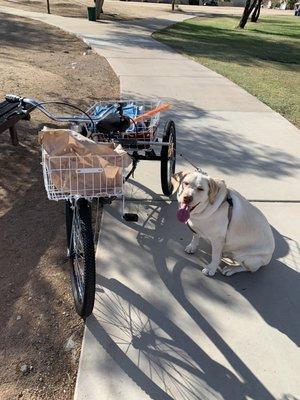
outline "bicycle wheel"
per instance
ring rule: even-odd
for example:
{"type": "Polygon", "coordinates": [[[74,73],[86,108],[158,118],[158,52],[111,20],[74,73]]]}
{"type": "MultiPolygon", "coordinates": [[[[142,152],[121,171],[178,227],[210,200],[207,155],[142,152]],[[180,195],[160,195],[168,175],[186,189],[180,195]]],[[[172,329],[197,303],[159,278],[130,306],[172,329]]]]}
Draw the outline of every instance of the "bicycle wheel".
{"type": "Polygon", "coordinates": [[[95,290],[95,256],[91,215],[91,206],[86,199],[80,199],[75,203],[66,202],[66,223],[68,250],[68,255],[70,259],[71,267],[71,282],[76,311],[83,318],[88,317],[92,312],[94,304],[95,290]]]}
{"type": "Polygon", "coordinates": [[[173,186],[171,182],[171,176],[175,173],[176,157],[176,136],[175,123],[171,120],[166,123],[164,130],[163,138],[162,139],[163,143],[168,143],[168,146],[162,146],[161,151],[161,184],[164,195],[169,196],[173,193],[173,186]]]}

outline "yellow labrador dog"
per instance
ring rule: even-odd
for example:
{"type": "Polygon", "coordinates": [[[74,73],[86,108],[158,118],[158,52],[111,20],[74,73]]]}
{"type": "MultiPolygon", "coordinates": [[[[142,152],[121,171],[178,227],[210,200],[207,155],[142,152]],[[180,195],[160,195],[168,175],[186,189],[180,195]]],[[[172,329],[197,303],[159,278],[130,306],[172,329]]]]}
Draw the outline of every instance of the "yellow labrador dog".
{"type": "Polygon", "coordinates": [[[190,254],[194,253],[198,246],[200,237],[210,241],[212,248],[212,260],[202,271],[206,275],[213,276],[218,268],[223,256],[232,260],[238,265],[226,266],[221,270],[224,275],[229,276],[238,272],[248,271],[255,272],[262,266],[269,263],[275,248],[274,239],[269,223],[262,213],[235,190],[227,188],[224,181],[214,179],[197,171],[198,172],[180,172],[174,176],[178,188],[177,197],[180,207],[177,216],[180,221],[187,223],[193,232],[193,238],[190,244],[186,247],[185,251],[190,254]]]}

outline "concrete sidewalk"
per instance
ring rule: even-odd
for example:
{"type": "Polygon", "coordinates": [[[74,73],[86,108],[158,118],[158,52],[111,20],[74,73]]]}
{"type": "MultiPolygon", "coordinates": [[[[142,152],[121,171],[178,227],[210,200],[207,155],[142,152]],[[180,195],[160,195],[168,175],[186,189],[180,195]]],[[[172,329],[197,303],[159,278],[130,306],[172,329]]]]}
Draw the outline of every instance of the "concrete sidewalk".
{"type": "MultiPolygon", "coordinates": [[[[152,31],[190,16],[185,14],[158,13],[156,9],[155,18],[118,22],[93,23],[83,20],[23,12],[19,15],[39,19],[78,35],[106,57],[120,78],[122,95],[126,97],[162,97],[172,102],[173,107],[169,114],[176,122],[178,134],[178,150],[213,176],[221,177],[247,197],[260,202],[255,204],[267,215],[273,227],[276,243],[276,252],[270,265],[253,275],[247,274],[226,278],[220,276],[210,279],[201,274],[201,267],[208,261],[210,249],[203,243],[197,256],[188,256],[182,251],[190,239],[190,233],[175,220],[176,203],[166,203],[160,194],[159,163],[141,163],[128,194],[141,200],[127,204],[140,215],[139,223],[124,224],[116,205],[105,209],[97,252],[97,291],[94,315],[87,321],[75,394],[75,399],[142,400],[148,398],[147,393],[154,399],[194,400],[198,399],[263,400],[296,398],[300,396],[299,371],[300,360],[299,353],[300,333],[298,312],[300,299],[299,280],[300,217],[299,160],[300,131],[286,120],[230,81],[158,43],[151,38],[152,31]]],[[[177,169],[189,167],[180,157],[177,169]]],[[[17,12],[0,7],[0,11],[17,12]]]]}
{"type": "Polygon", "coordinates": [[[130,204],[131,210],[139,213],[139,223],[124,224],[116,207],[108,207],[103,217],[101,236],[97,250],[97,290],[94,314],[87,322],[76,389],[75,399],[139,400],[148,398],[147,393],[155,400],[183,400],[221,399],[232,400],[253,399],[257,400],[296,399],[300,395],[299,374],[299,349],[300,339],[298,310],[300,298],[299,285],[299,205],[258,205],[266,214],[272,224],[276,243],[276,251],[272,264],[253,275],[243,274],[228,279],[218,274],[212,280],[201,274],[201,267],[208,262],[210,249],[203,242],[197,255],[188,257],[183,251],[191,236],[187,229],[175,220],[176,205],[160,201],[152,201],[130,204]],[[292,214],[294,225],[285,223],[292,214]]]}

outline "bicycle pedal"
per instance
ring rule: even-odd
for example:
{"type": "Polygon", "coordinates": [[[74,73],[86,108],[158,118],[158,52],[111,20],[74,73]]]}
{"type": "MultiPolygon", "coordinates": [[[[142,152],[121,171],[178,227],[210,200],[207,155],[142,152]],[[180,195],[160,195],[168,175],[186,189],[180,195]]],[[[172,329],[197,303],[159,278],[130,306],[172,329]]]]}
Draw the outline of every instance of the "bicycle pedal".
{"type": "Polygon", "coordinates": [[[134,213],[125,213],[123,216],[124,220],[130,222],[137,222],[138,220],[138,215],[134,213]]]}

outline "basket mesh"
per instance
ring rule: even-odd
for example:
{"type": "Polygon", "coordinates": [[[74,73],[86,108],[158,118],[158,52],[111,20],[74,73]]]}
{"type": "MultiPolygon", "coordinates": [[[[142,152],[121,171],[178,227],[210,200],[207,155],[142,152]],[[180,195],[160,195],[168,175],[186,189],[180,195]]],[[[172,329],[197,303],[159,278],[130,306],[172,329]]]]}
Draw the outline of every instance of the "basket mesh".
{"type": "Polygon", "coordinates": [[[125,172],[123,161],[123,157],[118,155],[84,156],[49,156],[43,148],[42,151],[42,163],[45,189],[50,200],[64,200],[72,198],[84,198],[91,199],[95,197],[106,197],[115,196],[120,197],[123,193],[123,176],[125,172]]]}

